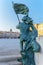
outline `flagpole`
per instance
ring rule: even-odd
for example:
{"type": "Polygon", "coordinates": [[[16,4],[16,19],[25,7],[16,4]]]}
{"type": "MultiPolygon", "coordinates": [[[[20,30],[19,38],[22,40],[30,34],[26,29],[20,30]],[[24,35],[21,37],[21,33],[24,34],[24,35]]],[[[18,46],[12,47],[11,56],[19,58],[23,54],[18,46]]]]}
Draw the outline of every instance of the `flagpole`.
{"type": "MultiPolygon", "coordinates": [[[[20,20],[18,14],[15,12],[19,22],[20,24],[20,20]]],[[[13,0],[12,3],[13,4],[14,4],[13,0]]]]}
{"type": "Polygon", "coordinates": [[[19,22],[20,24],[20,20],[18,14],[16,14],[19,22]]]}
{"type": "Polygon", "coordinates": [[[18,4],[16,3],[14,4],[14,2],[12,0],[13,8],[14,8],[15,12],[16,13],[19,22],[20,24],[20,20],[18,14],[24,14],[27,15],[28,11],[29,11],[28,7],[26,5],[23,4],[18,4]],[[22,7],[20,8],[20,7],[22,7]],[[21,12],[19,13],[19,12],[21,12]],[[17,5],[17,6],[16,5],[17,5]],[[21,8],[22,8],[22,9],[21,8]],[[19,11],[20,10],[20,11],[19,11]]]}

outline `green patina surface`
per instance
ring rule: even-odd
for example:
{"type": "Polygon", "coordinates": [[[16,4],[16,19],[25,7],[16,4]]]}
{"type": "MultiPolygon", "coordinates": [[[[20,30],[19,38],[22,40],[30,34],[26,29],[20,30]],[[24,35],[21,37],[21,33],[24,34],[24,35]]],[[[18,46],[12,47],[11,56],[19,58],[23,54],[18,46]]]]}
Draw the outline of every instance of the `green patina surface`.
{"type": "Polygon", "coordinates": [[[36,42],[36,38],[38,35],[37,29],[34,27],[32,18],[30,18],[28,14],[29,10],[27,6],[23,4],[19,4],[15,3],[17,4],[13,4],[13,7],[17,15],[18,14],[23,14],[24,16],[23,15],[22,22],[19,22],[18,26],[17,27],[20,31],[20,42],[21,50],[20,50],[22,58],[21,59],[17,59],[22,62],[22,65],[35,65],[34,53],[36,52],[40,52],[41,48],[37,41],[36,42]],[[24,14],[25,14],[26,15],[24,15],[24,14]]]}

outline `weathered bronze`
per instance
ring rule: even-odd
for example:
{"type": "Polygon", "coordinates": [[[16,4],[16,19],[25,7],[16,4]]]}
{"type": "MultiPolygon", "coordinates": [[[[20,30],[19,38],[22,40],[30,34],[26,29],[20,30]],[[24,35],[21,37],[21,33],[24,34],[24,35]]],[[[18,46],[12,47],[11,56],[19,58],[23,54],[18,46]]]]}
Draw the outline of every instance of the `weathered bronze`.
{"type": "Polygon", "coordinates": [[[20,46],[21,50],[20,50],[22,58],[18,60],[22,62],[22,65],[35,65],[34,53],[36,52],[40,52],[41,48],[39,44],[37,43],[36,38],[38,35],[37,29],[34,27],[32,18],[30,18],[28,14],[29,10],[27,6],[23,4],[19,4],[15,3],[17,4],[13,4],[13,7],[17,15],[18,14],[23,14],[24,15],[22,19],[22,22],[19,21],[19,24],[17,28],[20,29],[20,42],[21,48],[20,46]]]}

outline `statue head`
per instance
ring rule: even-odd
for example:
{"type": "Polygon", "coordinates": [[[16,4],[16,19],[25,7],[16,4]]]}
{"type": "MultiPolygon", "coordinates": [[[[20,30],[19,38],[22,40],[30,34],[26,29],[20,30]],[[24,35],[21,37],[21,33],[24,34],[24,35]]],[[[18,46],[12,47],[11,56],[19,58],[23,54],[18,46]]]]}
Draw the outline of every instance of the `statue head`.
{"type": "Polygon", "coordinates": [[[22,21],[28,24],[33,23],[33,22],[32,18],[28,17],[28,14],[26,17],[25,15],[22,19],[22,21]]]}

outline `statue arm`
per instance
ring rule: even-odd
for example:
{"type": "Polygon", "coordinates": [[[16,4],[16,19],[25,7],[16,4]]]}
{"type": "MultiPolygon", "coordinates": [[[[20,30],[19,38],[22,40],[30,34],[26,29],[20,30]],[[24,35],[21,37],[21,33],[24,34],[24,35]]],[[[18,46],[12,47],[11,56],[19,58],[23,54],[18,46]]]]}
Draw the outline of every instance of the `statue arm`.
{"type": "Polygon", "coordinates": [[[37,30],[33,24],[31,26],[32,30],[37,38],[38,34],[37,30]]]}

